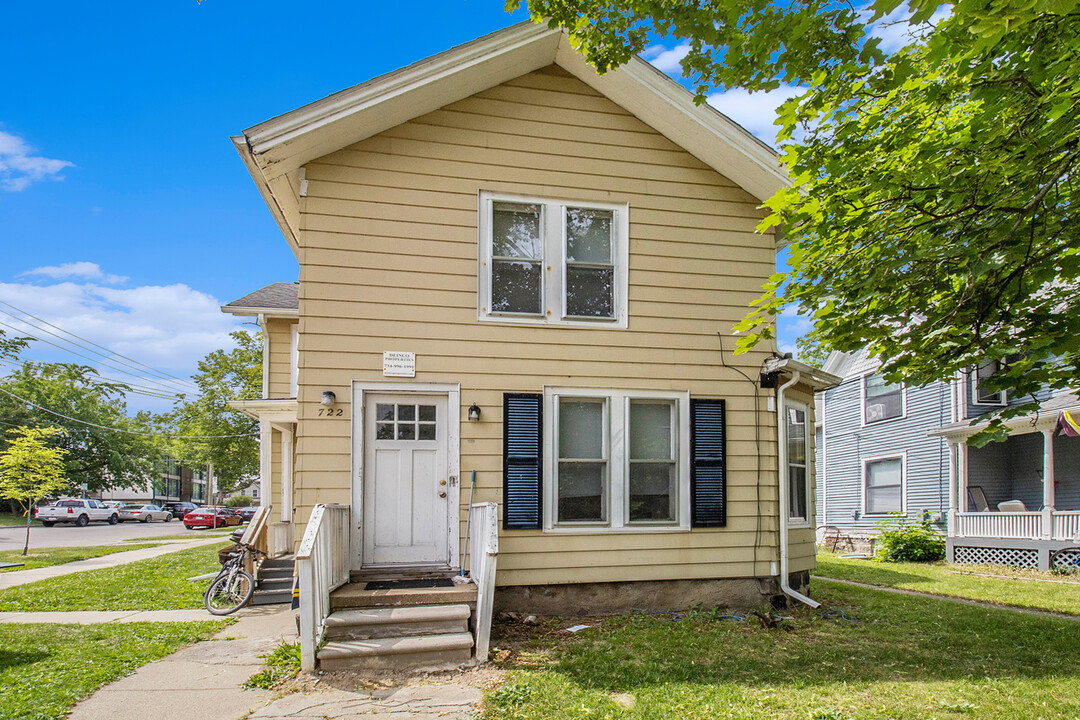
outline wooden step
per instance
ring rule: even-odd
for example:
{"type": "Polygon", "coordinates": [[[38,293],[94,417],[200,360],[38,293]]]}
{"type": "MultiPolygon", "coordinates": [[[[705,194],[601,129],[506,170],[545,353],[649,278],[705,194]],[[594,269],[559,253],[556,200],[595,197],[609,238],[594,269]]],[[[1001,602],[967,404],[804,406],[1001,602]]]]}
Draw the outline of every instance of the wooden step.
{"type": "Polygon", "coordinates": [[[330,640],[359,640],[461,633],[468,633],[468,622],[471,612],[469,606],[464,604],[449,605],[431,605],[391,607],[356,608],[336,611],[325,620],[326,637],[330,640]]]}
{"type": "Polygon", "coordinates": [[[422,636],[328,642],[320,649],[317,656],[322,669],[330,671],[342,670],[363,671],[386,671],[447,669],[470,663],[473,643],[473,638],[468,632],[422,636]]]}
{"type": "Polygon", "coordinates": [[[396,607],[427,605],[465,604],[475,608],[477,591],[475,585],[469,584],[438,588],[375,590],[365,590],[365,583],[348,583],[332,593],[330,597],[332,610],[351,608],[396,607]]]}

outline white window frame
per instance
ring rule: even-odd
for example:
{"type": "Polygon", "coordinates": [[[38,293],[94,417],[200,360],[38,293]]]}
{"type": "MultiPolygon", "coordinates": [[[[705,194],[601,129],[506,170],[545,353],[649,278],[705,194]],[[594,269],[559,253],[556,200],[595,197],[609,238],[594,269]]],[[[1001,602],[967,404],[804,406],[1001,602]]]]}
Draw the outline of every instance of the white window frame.
{"type": "Polygon", "coordinates": [[[907,511],[907,452],[902,452],[877,456],[862,458],[861,463],[860,494],[860,505],[863,517],[888,517],[892,511],[881,513],[872,513],[867,510],[867,495],[868,469],[870,464],[876,462],[899,459],[901,463],[900,504],[900,512],[906,515],[907,511]]]}
{"type": "Polygon", "coordinates": [[[688,391],[563,387],[545,386],[544,391],[544,532],[562,534],[689,532],[690,528],[690,397],[688,391]],[[560,398],[571,399],[605,399],[605,442],[608,466],[606,493],[608,513],[607,522],[583,522],[559,523],[557,519],[558,493],[556,470],[558,466],[558,402],[560,398]],[[669,401],[675,403],[676,470],[676,518],[674,522],[652,521],[629,522],[629,462],[628,439],[630,400],[652,400],[669,401]]]}
{"type": "Polygon", "coordinates": [[[902,420],[906,418],[907,414],[907,388],[905,383],[901,383],[901,388],[900,392],[901,400],[901,414],[895,417],[878,420],[872,420],[868,421],[866,417],[866,401],[867,395],[866,391],[867,379],[874,375],[880,374],[877,370],[863,374],[860,378],[860,410],[861,426],[875,426],[890,422],[902,420]]]}
{"type": "Polygon", "coordinates": [[[625,329],[628,325],[629,229],[629,207],[627,203],[610,203],[547,198],[481,191],[479,195],[479,229],[477,307],[479,322],[552,325],[612,329],[625,329]],[[492,209],[495,202],[541,205],[541,240],[543,252],[541,283],[541,314],[494,313],[489,310],[492,305],[492,209]],[[566,208],[606,210],[613,212],[613,242],[612,255],[615,268],[613,294],[614,318],[595,318],[567,317],[566,312],[566,208]]]}
{"type": "Polygon", "coordinates": [[[797,401],[785,400],[783,420],[785,431],[785,440],[788,444],[785,453],[785,463],[784,480],[790,483],[790,468],[792,464],[790,457],[790,439],[788,435],[788,427],[787,412],[788,408],[800,410],[804,413],[803,425],[804,431],[805,454],[803,463],[806,506],[807,517],[800,517],[792,514],[792,503],[793,499],[789,490],[788,505],[788,517],[789,527],[797,528],[810,526],[810,519],[813,515],[813,497],[811,491],[811,456],[812,440],[810,436],[809,409],[807,404],[797,401]]]}
{"type": "MultiPolygon", "coordinates": [[[[969,371],[969,384],[970,400],[972,405],[982,407],[1002,407],[1007,405],[1007,397],[1005,389],[997,392],[1001,400],[994,402],[984,402],[979,400],[979,392],[978,388],[979,380],[978,372],[979,368],[978,366],[969,371]]],[[[993,360],[988,362],[994,363],[995,367],[994,373],[1000,371],[1001,365],[999,361],[993,360]]]]}

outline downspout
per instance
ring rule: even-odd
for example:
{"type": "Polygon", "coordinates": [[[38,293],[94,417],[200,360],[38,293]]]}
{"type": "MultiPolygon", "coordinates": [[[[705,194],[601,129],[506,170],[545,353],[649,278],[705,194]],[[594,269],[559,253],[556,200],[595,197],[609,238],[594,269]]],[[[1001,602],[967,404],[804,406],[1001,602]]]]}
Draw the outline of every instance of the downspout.
{"type": "Polygon", "coordinates": [[[787,466],[787,446],[785,434],[784,396],[787,389],[797,383],[802,375],[799,371],[794,371],[791,379],[777,388],[777,418],[779,517],[780,536],[779,541],[780,563],[780,577],[779,582],[781,591],[788,596],[813,608],[820,607],[820,603],[791,588],[789,582],[789,543],[788,512],[789,502],[787,477],[783,471],[787,466]]]}

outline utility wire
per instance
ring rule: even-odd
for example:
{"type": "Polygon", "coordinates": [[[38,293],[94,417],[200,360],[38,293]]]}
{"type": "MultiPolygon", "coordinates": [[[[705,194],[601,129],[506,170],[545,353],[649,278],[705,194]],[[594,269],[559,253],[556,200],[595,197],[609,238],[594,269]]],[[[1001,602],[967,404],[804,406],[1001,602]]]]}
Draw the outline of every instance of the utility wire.
{"type": "MultiPolygon", "coordinates": [[[[191,381],[171,374],[153,367],[75,334],[11,304],[0,300],[0,305],[4,305],[23,315],[25,315],[96,348],[103,350],[110,355],[129,361],[135,365],[144,368],[154,375],[164,380],[177,381],[190,386],[191,381]]],[[[72,344],[79,345],[72,341],[61,338],[72,344]]],[[[98,355],[102,354],[84,347],[98,355]]],[[[122,363],[133,368],[129,363],[122,363]]],[[[30,322],[25,324],[33,326],[30,322]]],[[[15,316],[5,311],[9,315],[15,316]]]]}
{"type": "MultiPolygon", "coordinates": [[[[101,380],[111,383],[123,385],[133,394],[141,395],[158,399],[175,400],[177,396],[153,387],[139,385],[112,378],[106,376],[98,375],[101,380]]],[[[4,360],[0,360],[0,365],[6,366],[20,371],[25,365],[19,364],[4,360]]],[[[40,364],[33,361],[24,361],[28,365],[40,364]]]]}
{"type": "MultiPolygon", "coordinates": [[[[156,382],[153,378],[149,378],[136,375],[125,369],[117,366],[108,361],[101,359],[93,358],[82,354],[44,338],[37,337],[30,335],[31,339],[40,341],[93,363],[104,365],[123,374],[128,374],[141,380],[151,382],[156,382]]],[[[174,396],[184,394],[198,395],[196,393],[191,393],[186,390],[182,390],[161,385],[161,391],[170,393],[174,396]]],[[[24,332],[16,327],[0,320],[0,325],[10,328],[16,332],[24,332]]]]}
{"type": "Polygon", "coordinates": [[[62,414],[48,409],[0,388],[0,392],[36,409],[67,420],[104,430],[128,434],[155,437],[190,440],[235,438],[240,437],[256,437],[258,433],[247,433],[223,435],[201,435],[187,436],[164,433],[158,433],[130,430],[100,425],[62,414]]]}

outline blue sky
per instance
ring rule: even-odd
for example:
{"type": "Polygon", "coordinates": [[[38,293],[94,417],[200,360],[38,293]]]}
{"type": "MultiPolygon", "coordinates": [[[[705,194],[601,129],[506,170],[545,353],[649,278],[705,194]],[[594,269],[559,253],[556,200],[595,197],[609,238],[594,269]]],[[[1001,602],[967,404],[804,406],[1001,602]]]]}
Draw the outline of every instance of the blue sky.
{"type": "MultiPolygon", "coordinates": [[[[520,20],[504,12],[502,0],[449,0],[403,4],[324,0],[229,0],[109,1],[46,0],[4,4],[7,69],[0,84],[0,304],[0,329],[22,327],[10,314],[15,306],[101,345],[182,378],[191,374],[199,357],[224,344],[238,321],[220,313],[217,306],[271,282],[296,280],[297,265],[230,143],[229,136],[268,118],[520,20]]],[[[733,94],[713,103],[767,141],[771,139],[771,111],[781,96],[733,94]]],[[[678,75],[681,47],[660,43],[646,55],[662,70],[678,75]]],[[[75,356],[39,345],[32,358],[78,360],[75,356]]],[[[781,346],[792,345],[797,317],[781,322],[781,346]]],[[[163,408],[161,401],[132,397],[132,406],[163,408]]]]}

